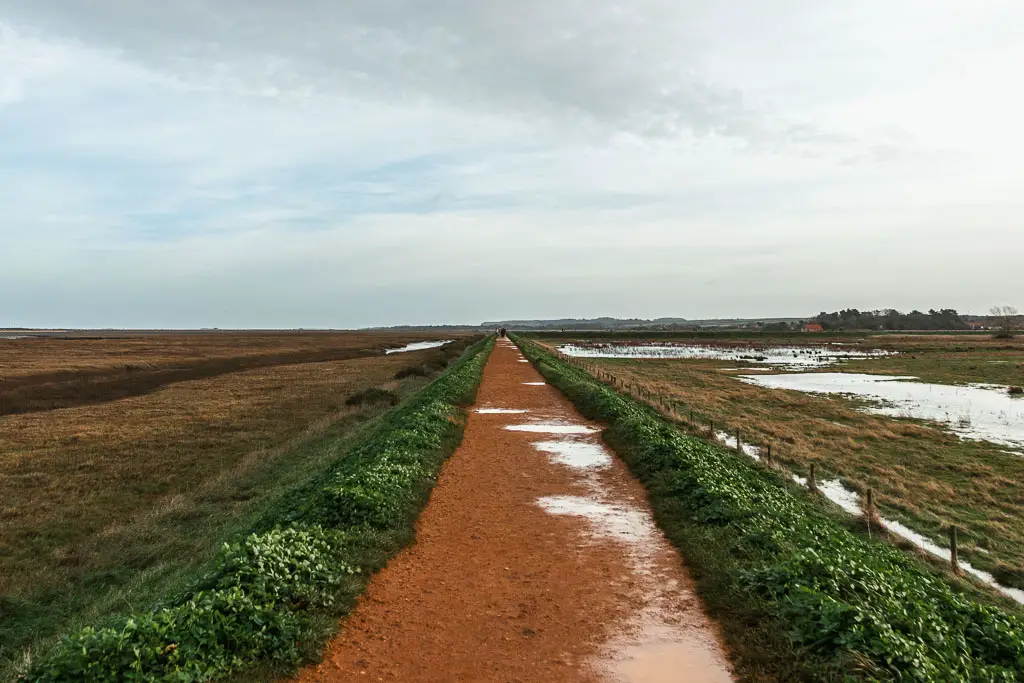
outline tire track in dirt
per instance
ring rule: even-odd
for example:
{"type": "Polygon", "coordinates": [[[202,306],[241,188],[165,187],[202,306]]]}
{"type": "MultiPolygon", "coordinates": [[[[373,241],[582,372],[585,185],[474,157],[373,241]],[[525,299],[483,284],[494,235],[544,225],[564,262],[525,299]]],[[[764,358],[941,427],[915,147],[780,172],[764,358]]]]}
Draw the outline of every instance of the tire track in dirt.
{"type": "Polygon", "coordinates": [[[598,425],[588,424],[561,394],[548,385],[510,342],[500,339],[486,367],[475,411],[470,415],[463,442],[447,463],[417,527],[417,540],[372,579],[367,591],[327,648],[323,663],[304,669],[294,681],[301,683],[361,681],[484,682],[644,682],[683,681],[715,683],[733,680],[716,629],[704,614],[679,555],[654,526],[642,487],[601,443],[598,425]]]}

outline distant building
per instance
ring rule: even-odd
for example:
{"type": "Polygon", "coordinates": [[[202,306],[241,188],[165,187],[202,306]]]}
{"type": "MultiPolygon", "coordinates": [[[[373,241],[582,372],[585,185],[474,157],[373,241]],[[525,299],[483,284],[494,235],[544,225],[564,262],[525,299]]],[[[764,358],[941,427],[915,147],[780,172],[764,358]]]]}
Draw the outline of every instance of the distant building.
{"type": "Polygon", "coordinates": [[[987,326],[983,323],[979,322],[967,322],[968,328],[972,330],[986,330],[987,326]]]}
{"type": "Polygon", "coordinates": [[[817,323],[805,323],[802,328],[802,332],[824,332],[824,329],[821,324],[817,323]]]}

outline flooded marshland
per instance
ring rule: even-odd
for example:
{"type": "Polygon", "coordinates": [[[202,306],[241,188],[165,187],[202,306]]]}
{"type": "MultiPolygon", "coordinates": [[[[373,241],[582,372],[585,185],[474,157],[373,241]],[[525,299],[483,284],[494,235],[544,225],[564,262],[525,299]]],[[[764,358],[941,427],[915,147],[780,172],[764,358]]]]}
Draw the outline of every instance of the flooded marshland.
{"type": "Polygon", "coordinates": [[[812,345],[786,345],[662,342],[654,343],[621,342],[568,343],[557,347],[560,352],[571,357],[594,358],[671,359],[696,360],[714,360],[756,363],[779,367],[806,368],[830,366],[846,360],[878,358],[890,355],[894,352],[877,349],[865,350],[851,346],[836,344],[812,345]]]}
{"type": "Polygon", "coordinates": [[[917,382],[915,377],[835,372],[742,375],[737,378],[741,381],[767,388],[795,390],[803,392],[855,396],[873,402],[863,410],[891,417],[930,420],[939,423],[963,438],[985,440],[1016,449],[1024,449],[1024,400],[1011,396],[1005,386],[977,384],[964,386],[917,382]]]}

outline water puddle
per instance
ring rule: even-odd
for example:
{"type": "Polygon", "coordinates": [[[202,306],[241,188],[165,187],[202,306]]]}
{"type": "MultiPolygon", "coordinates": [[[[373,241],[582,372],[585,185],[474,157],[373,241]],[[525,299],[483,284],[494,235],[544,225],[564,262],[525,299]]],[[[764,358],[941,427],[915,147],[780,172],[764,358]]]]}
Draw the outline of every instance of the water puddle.
{"type": "Polygon", "coordinates": [[[724,683],[732,680],[714,653],[716,648],[714,643],[702,641],[696,634],[687,632],[685,640],[680,641],[680,630],[678,626],[667,623],[664,615],[649,613],[639,618],[639,624],[634,633],[608,647],[611,652],[610,661],[605,666],[612,680],[627,683],[679,683],[685,681],[705,683],[724,683]]]}
{"type": "MultiPolygon", "coordinates": [[[[580,517],[586,520],[593,536],[626,544],[635,580],[640,584],[643,605],[602,648],[599,656],[592,664],[604,680],[626,683],[677,683],[681,681],[699,681],[703,683],[725,683],[732,680],[718,644],[699,623],[701,613],[697,597],[674,577],[678,563],[647,511],[627,503],[612,504],[591,497],[571,496],[551,496],[538,499],[538,505],[551,514],[580,517]]],[[[603,487],[595,482],[595,496],[604,498],[603,487]]]]}
{"type": "Polygon", "coordinates": [[[585,517],[597,535],[615,539],[626,540],[636,544],[650,539],[654,531],[653,523],[643,511],[630,506],[608,504],[584,497],[574,496],[552,496],[539,498],[537,503],[546,511],[552,514],[585,517]]]}
{"type": "Polygon", "coordinates": [[[475,413],[482,414],[524,414],[530,412],[526,409],[493,408],[481,408],[474,410],[475,413]]]}
{"type": "Polygon", "coordinates": [[[593,434],[601,430],[596,428],[584,425],[555,424],[551,423],[534,423],[530,424],[524,424],[508,425],[503,428],[510,431],[516,431],[538,433],[565,434],[593,434]]]}
{"type": "Polygon", "coordinates": [[[521,384],[528,386],[545,386],[547,382],[524,382],[521,384]]]}
{"type": "Polygon", "coordinates": [[[604,446],[598,443],[573,441],[545,441],[532,444],[537,450],[549,454],[553,462],[579,469],[605,468],[611,466],[612,458],[604,446]]]}
{"type": "Polygon", "coordinates": [[[524,363],[529,363],[530,361],[523,359],[522,359],[517,362],[524,363]]]}
{"type": "Polygon", "coordinates": [[[440,347],[450,342],[452,340],[445,340],[443,341],[427,341],[410,343],[403,347],[385,350],[385,354],[390,355],[396,353],[410,352],[435,348],[440,347]]]}
{"type": "MultiPolygon", "coordinates": [[[[737,439],[735,435],[731,435],[723,431],[718,430],[715,434],[716,440],[734,451],[737,445],[737,439]]],[[[760,448],[743,442],[742,447],[742,452],[755,460],[760,460],[760,448]]]]}
{"type": "Polygon", "coordinates": [[[1024,400],[1010,396],[1004,386],[978,384],[963,386],[915,382],[913,377],[829,372],[825,373],[798,373],[767,375],[744,375],[738,377],[741,381],[763,387],[794,390],[810,393],[839,394],[853,395],[879,402],[879,405],[867,407],[865,411],[891,417],[924,419],[939,422],[963,438],[988,441],[1013,448],[1024,449],[1024,400]]]}
{"type": "Polygon", "coordinates": [[[785,346],[740,344],[640,343],[596,343],[570,344],[557,347],[559,351],[569,356],[592,358],[611,358],[717,360],[750,362],[782,367],[821,367],[852,359],[878,358],[894,354],[892,352],[881,350],[864,350],[837,344],[808,346],[785,346]]]}

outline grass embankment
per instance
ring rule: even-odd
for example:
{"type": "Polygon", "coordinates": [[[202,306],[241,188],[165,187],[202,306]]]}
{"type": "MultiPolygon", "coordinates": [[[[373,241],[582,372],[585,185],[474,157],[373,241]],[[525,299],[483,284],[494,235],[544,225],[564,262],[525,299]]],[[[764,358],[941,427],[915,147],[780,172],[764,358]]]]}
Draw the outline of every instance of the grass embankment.
{"type": "Polygon", "coordinates": [[[809,465],[815,463],[819,479],[840,478],[847,486],[863,494],[872,487],[878,509],[944,546],[950,524],[961,528],[961,554],[975,566],[993,573],[1005,584],[1024,588],[1024,490],[1016,483],[1024,479],[1024,458],[995,444],[962,439],[943,429],[921,421],[901,420],[861,412],[855,402],[839,397],[772,389],[745,384],[721,369],[730,364],[718,361],[669,360],[587,359],[586,364],[616,377],[633,392],[663,403],[686,423],[694,410],[695,429],[710,423],[731,433],[739,429],[745,442],[763,446],[771,443],[774,457],[796,473],[806,475],[809,465]]]}
{"type": "Polygon", "coordinates": [[[463,406],[472,402],[493,340],[476,343],[440,378],[384,416],[353,444],[328,437],[306,447],[323,453],[316,476],[265,505],[251,517],[250,532],[224,545],[200,577],[156,608],[106,620],[77,630],[33,663],[23,677],[27,681],[209,680],[242,673],[247,681],[280,673],[317,654],[336,623],[376,569],[412,538],[414,520],[425,503],[441,465],[462,436],[463,406]]]}
{"type": "Polygon", "coordinates": [[[609,425],[604,436],[649,490],[659,524],[682,550],[709,611],[721,624],[740,677],[750,681],[819,680],[1016,681],[1024,674],[1024,619],[979,600],[969,586],[947,583],[938,573],[886,543],[867,539],[849,529],[819,500],[788,483],[784,476],[723,448],[680,432],[651,408],[613,390],[583,370],[558,359],[537,344],[516,339],[543,375],[571,399],[586,416],[609,425]]]}

